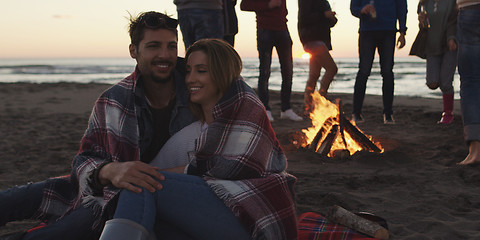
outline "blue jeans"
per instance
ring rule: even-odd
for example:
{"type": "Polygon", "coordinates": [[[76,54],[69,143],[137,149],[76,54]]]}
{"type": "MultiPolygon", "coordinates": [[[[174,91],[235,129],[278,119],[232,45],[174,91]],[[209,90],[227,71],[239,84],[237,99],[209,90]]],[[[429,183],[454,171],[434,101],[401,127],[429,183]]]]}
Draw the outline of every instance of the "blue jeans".
{"type": "MultiPolygon", "coordinates": [[[[151,233],[154,228],[156,222],[164,223],[174,228],[173,231],[184,232],[183,236],[178,236],[170,239],[187,239],[191,238],[200,239],[250,239],[249,235],[239,220],[234,215],[230,209],[219,199],[202,178],[195,176],[166,172],[161,172],[165,175],[165,180],[161,182],[163,188],[153,193],[144,190],[139,194],[127,190],[123,190],[120,195],[114,218],[128,219],[136,222],[142,225],[151,233]]],[[[166,235],[171,236],[172,228],[163,226],[162,230],[168,232],[155,231],[157,237],[161,238],[166,235]]]]}
{"type": "Polygon", "coordinates": [[[183,9],[177,11],[178,15],[179,25],[181,30],[184,43],[186,51],[195,41],[206,38],[214,38],[223,39],[224,33],[224,25],[223,14],[222,10],[198,9],[183,9]]]}
{"type": "MultiPolygon", "coordinates": [[[[20,186],[13,187],[9,189],[0,192],[0,226],[4,225],[8,222],[29,219],[34,219],[36,213],[42,202],[44,187],[51,181],[62,181],[57,179],[49,179],[44,181],[20,186]]],[[[45,219],[38,219],[49,221],[47,226],[26,234],[23,239],[30,239],[35,240],[48,239],[52,240],[75,239],[82,240],[92,238],[92,232],[91,227],[94,220],[92,209],[82,207],[72,211],[72,212],[57,222],[56,219],[60,216],[45,216],[45,219]]]]}
{"type": "Polygon", "coordinates": [[[268,83],[270,78],[273,46],[275,47],[278,55],[281,69],[282,82],[281,87],[281,110],[285,111],[291,108],[290,102],[292,85],[293,69],[292,45],[293,43],[288,30],[282,31],[276,31],[260,29],[257,29],[257,48],[259,55],[259,60],[260,64],[259,69],[258,94],[260,99],[267,110],[270,110],[269,101],[268,83]]]}
{"type": "Polygon", "coordinates": [[[475,9],[460,9],[458,16],[457,38],[459,42],[458,55],[458,69],[460,77],[460,85],[461,107],[463,120],[465,140],[468,142],[473,141],[480,141],[480,6],[475,9]]]}
{"type": "Polygon", "coordinates": [[[383,82],[382,86],[383,106],[383,113],[388,114],[393,114],[394,83],[394,76],[393,72],[396,31],[364,31],[359,33],[359,39],[358,43],[359,51],[359,70],[357,74],[354,87],[353,110],[353,114],[361,114],[365,95],[367,81],[370,74],[374,59],[376,49],[378,49],[381,72],[383,82]]]}

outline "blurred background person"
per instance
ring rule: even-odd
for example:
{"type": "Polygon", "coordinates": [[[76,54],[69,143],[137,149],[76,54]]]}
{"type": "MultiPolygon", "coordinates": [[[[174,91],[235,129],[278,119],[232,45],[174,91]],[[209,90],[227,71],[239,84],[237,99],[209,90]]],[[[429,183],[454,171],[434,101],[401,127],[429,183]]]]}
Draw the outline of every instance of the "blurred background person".
{"type": "Polygon", "coordinates": [[[456,0],[459,8],[457,31],[457,38],[459,43],[458,54],[458,69],[460,76],[460,83],[461,107],[464,129],[464,136],[469,148],[469,155],[459,164],[464,165],[476,165],[480,164],[480,0],[456,0]]]}
{"type": "Polygon", "coordinates": [[[406,0],[351,0],[350,6],[350,10],[353,16],[359,18],[359,38],[358,42],[359,60],[359,69],[356,76],[353,100],[353,111],[352,118],[356,123],[365,122],[362,114],[363,100],[364,102],[367,81],[370,74],[375,54],[375,50],[378,49],[379,59],[383,84],[382,83],[383,116],[384,124],[396,124],[393,115],[394,85],[394,75],[393,71],[396,33],[400,33],[397,43],[398,48],[403,48],[405,45],[407,6],[406,0]]]}
{"type": "Polygon", "coordinates": [[[306,114],[312,111],[312,95],[316,88],[316,85],[321,73],[321,69],[324,68],[325,72],[320,82],[320,87],[319,92],[322,96],[326,96],[329,87],[338,70],[337,66],[329,52],[332,48],[331,41],[330,28],[336,24],[337,20],[335,13],[331,9],[329,2],[326,0],[298,0],[299,9],[298,14],[298,28],[299,36],[305,51],[310,54],[309,67],[309,76],[306,85],[304,98],[306,114]]]}
{"type": "Polygon", "coordinates": [[[453,122],[454,91],[453,82],[457,64],[457,46],[456,35],[457,13],[456,0],[420,0],[417,10],[419,23],[420,31],[425,31],[426,35],[424,39],[425,43],[423,51],[426,59],[426,85],[433,90],[440,88],[443,96],[443,109],[442,118],[436,123],[443,124],[449,124],[453,122]]]}

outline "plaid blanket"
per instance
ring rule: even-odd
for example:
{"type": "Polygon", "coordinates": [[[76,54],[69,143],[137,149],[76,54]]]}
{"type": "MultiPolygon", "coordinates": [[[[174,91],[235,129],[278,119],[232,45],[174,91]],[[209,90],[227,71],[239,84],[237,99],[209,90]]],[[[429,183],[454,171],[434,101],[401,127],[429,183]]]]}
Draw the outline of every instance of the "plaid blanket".
{"type": "Polygon", "coordinates": [[[217,194],[242,222],[247,227],[254,239],[296,239],[296,216],[293,197],[293,184],[297,179],[285,172],[287,165],[287,161],[268,119],[265,108],[254,92],[243,80],[239,78],[232,86],[213,109],[214,120],[202,134],[198,140],[196,148],[197,153],[188,170],[189,174],[202,175],[213,191],[217,194]]]}
{"type": "Polygon", "coordinates": [[[299,215],[298,232],[298,240],[364,240],[373,240],[377,238],[371,238],[367,236],[357,232],[343,225],[328,221],[325,217],[317,213],[311,212],[307,212],[299,215]]]}
{"type": "Polygon", "coordinates": [[[135,110],[135,97],[134,93],[135,81],[140,73],[136,71],[104,92],[97,100],[91,114],[86,131],[81,141],[79,150],[72,163],[72,171],[70,175],[58,178],[54,181],[49,181],[45,188],[42,203],[35,217],[44,218],[60,217],[83,204],[94,209],[97,219],[93,227],[99,231],[103,225],[102,215],[106,205],[120,190],[111,185],[104,188],[102,193],[96,193],[87,182],[91,173],[96,167],[105,162],[118,161],[135,161],[140,159],[139,140],[139,135],[135,110]]]}
{"type": "MultiPolygon", "coordinates": [[[[142,142],[139,127],[139,121],[146,121],[139,108],[145,101],[143,95],[137,92],[136,86],[141,75],[137,67],[134,72],[104,92],[97,100],[90,116],[87,128],[81,141],[79,150],[73,161],[71,174],[49,182],[45,189],[41,206],[35,216],[42,219],[62,216],[81,205],[91,207],[97,217],[93,226],[94,230],[101,230],[107,217],[104,213],[109,203],[121,190],[110,184],[100,192],[93,190],[88,182],[89,177],[94,169],[102,163],[116,161],[122,162],[129,161],[139,161],[142,142]]],[[[174,73],[175,82],[177,89],[176,103],[170,126],[170,133],[172,134],[196,120],[186,105],[187,95],[183,74],[184,70],[183,59],[179,58],[177,62],[177,69],[174,73]]]]}

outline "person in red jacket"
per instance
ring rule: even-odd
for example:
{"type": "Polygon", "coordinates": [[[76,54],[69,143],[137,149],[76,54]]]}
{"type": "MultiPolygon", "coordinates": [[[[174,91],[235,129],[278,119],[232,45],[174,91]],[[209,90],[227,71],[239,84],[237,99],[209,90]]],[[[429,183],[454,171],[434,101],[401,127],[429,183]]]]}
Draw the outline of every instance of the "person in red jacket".
{"type": "Polygon", "coordinates": [[[287,17],[288,12],[286,6],[286,0],[242,0],[240,7],[242,11],[253,11],[256,13],[257,27],[257,48],[259,55],[260,66],[259,67],[258,95],[265,107],[270,121],[274,120],[270,110],[269,102],[268,83],[271,71],[272,51],[275,46],[278,55],[281,68],[282,81],[281,92],[281,113],[280,118],[285,119],[289,119],[295,121],[300,121],[303,119],[293,111],[290,104],[293,72],[292,41],[287,26],[287,17]]]}

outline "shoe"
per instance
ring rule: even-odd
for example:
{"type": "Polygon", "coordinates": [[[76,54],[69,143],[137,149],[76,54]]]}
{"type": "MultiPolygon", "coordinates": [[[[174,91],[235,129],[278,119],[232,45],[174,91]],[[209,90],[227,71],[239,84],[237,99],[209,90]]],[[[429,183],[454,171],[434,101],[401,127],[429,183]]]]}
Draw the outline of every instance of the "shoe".
{"type": "Polygon", "coordinates": [[[365,121],[362,115],[360,114],[352,114],[352,121],[354,121],[357,125],[357,123],[361,123],[365,122],[365,121]]]}
{"type": "Polygon", "coordinates": [[[303,118],[299,116],[295,113],[294,113],[292,109],[289,109],[284,112],[282,110],[280,117],[282,119],[289,119],[293,121],[302,121],[303,119],[303,118]]]}
{"type": "Polygon", "coordinates": [[[450,112],[443,112],[441,120],[436,123],[439,124],[451,124],[453,121],[454,117],[452,113],[450,112]]]}
{"type": "Polygon", "coordinates": [[[384,124],[392,124],[392,125],[396,123],[394,119],[392,114],[385,114],[383,115],[384,119],[384,124]]]}
{"type": "Polygon", "coordinates": [[[119,239],[138,240],[148,240],[149,232],[140,224],[128,219],[115,218],[107,221],[106,223],[99,240],[115,240],[119,239]]]}
{"type": "Polygon", "coordinates": [[[267,110],[266,113],[267,111],[267,115],[270,122],[273,122],[274,120],[273,115],[272,117],[271,111],[267,110]]]}

